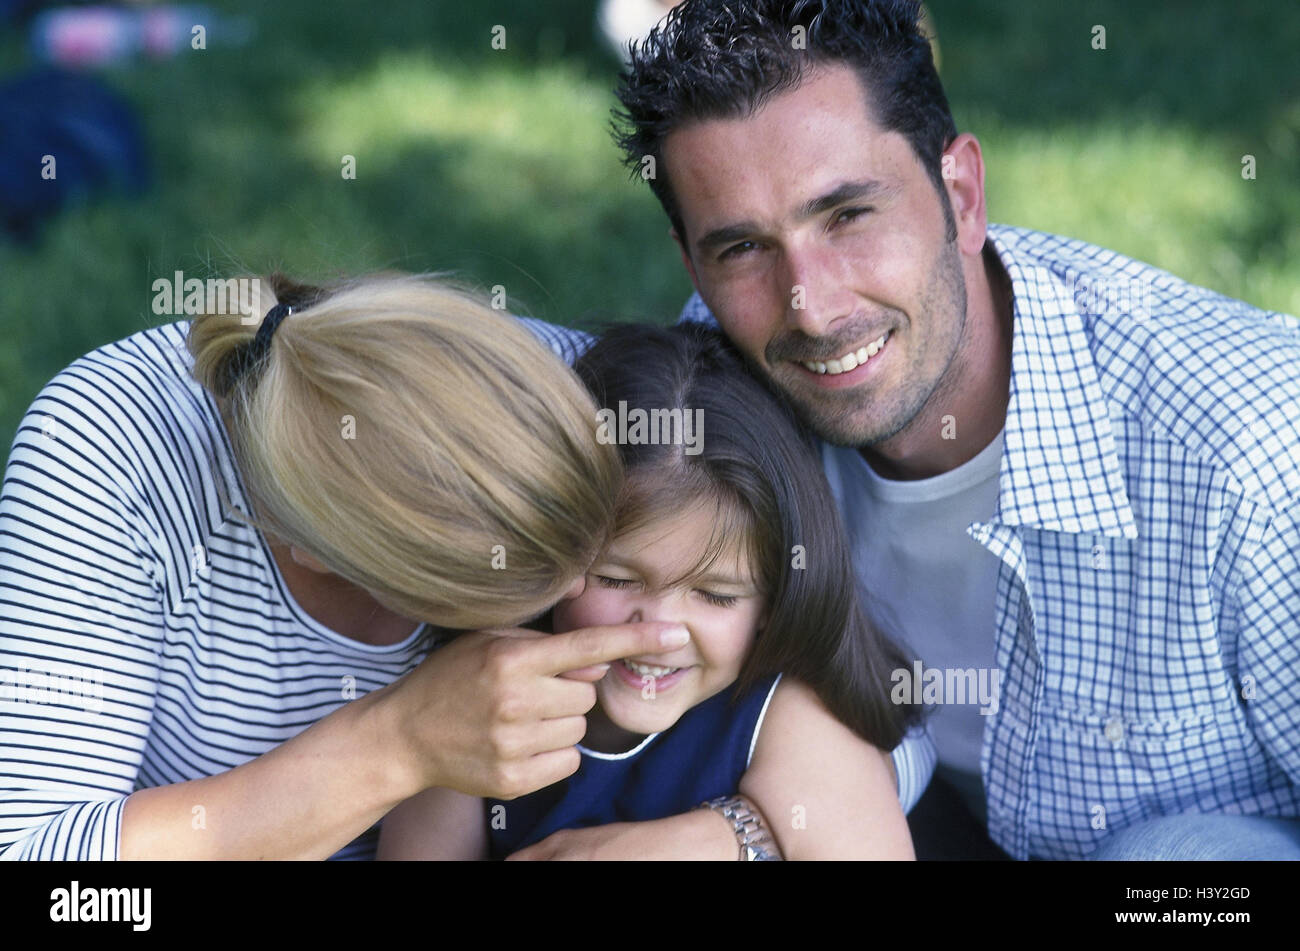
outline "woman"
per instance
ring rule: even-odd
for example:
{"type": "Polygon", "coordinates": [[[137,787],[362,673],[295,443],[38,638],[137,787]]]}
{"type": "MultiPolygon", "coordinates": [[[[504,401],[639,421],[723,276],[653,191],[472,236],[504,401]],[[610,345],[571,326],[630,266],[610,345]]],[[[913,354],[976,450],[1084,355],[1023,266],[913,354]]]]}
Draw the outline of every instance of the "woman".
{"type": "Polygon", "coordinates": [[[276,277],[260,298],[268,313],[212,314],[142,332],[81,357],[44,388],[19,428],[0,499],[0,668],[10,675],[0,703],[0,856],[7,858],[367,858],[373,854],[376,823],[393,805],[433,785],[506,798],[539,788],[572,773],[602,662],[679,646],[685,633],[651,623],[545,639],[514,628],[576,589],[604,537],[621,476],[615,449],[594,439],[595,405],[564,364],[519,323],[444,283],[414,277],[380,277],[319,290],[276,277]],[[427,656],[449,630],[476,631],[427,656]]]}

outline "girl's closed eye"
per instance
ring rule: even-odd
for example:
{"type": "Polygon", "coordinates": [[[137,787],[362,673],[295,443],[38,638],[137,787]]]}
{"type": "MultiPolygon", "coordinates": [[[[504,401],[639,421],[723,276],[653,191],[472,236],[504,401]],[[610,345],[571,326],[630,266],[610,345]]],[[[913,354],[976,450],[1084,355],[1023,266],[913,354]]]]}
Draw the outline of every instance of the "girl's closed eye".
{"type": "Polygon", "coordinates": [[[734,607],[738,601],[738,597],[734,595],[721,595],[701,589],[697,589],[697,593],[708,603],[717,607],[734,607]]]}
{"type": "Polygon", "coordinates": [[[631,579],[596,574],[594,577],[600,586],[613,589],[623,589],[634,583],[631,579]]]}

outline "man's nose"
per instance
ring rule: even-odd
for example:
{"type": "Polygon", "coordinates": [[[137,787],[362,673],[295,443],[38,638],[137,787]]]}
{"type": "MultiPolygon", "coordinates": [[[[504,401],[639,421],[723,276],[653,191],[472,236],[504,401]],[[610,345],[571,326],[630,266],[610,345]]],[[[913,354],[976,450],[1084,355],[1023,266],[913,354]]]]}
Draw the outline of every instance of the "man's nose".
{"type": "Polygon", "coordinates": [[[839,258],[823,248],[805,248],[793,247],[786,250],[783,278],[785,282],[787,325],[792,329],[798,329],[809,337],[816,338],[826,335],[837,321],[852,316],[858,306],[850,285],[850,277],[839,258]]]}

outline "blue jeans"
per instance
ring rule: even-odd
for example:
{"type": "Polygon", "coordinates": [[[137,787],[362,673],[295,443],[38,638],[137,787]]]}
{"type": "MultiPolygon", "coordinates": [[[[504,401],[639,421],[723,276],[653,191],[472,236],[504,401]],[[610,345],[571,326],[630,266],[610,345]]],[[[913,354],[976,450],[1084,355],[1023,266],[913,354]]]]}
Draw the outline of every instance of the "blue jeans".
{"type": "Polygon", "coordinates": [[[1184,861],[1207,860],[1234,861],[1259,860],[1300,860],[1300,819],[1214,814],[1196,814],[1161,817],[1125,828],[1108,837],[1087,859],[1097,861],[1184,861]]]}

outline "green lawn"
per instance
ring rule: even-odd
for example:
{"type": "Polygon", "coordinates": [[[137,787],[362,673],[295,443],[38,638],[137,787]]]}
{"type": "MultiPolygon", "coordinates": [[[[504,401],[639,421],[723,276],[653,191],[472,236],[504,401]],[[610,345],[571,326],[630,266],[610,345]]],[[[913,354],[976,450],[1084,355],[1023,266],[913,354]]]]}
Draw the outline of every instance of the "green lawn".
{"type": "MultiPolygon", "coordinates": [[[[380,268],[453,270],[483,286],[505,285],[512,309],[578,326],[611,316],[669,320],[689,290],[661,213],[643,184],[629,181],[606,131],[615,66],[594,38],[594,0],[399,0],[366,5],[284,0],[265,4],[214,3],[257,20],[257,38],[243,49],[224,48],[214,30],[207,51],[114,69],[106,75],[141,111],[156,164],[157,184],[144,199],[103,198],[61,214],[32,249],[0,243],[4,304],[0,317],[0,442],[7,449],[23,410],[48,378],[84,351],[163,320],[150,312],[152,281],[180,269],[190,278],[263,272],[274,266],[313,279],[380,268]],[[356,156],[356,180],[340,175],[344,154],[356,156]],[[506,50],[493,50],[491,30],[506,27],[506,50]]],[[[986,156],[992,219],[1088,238],[1266,308],[1300,311],[1300,7],[1264,0],[1149,3],[932,0],[945,78],[959,126],[980,136],[986,156]],[[1243,181],[1240,162],[1246,153],[1256,157],[1257,179],[1243,181]],[[1090,48],[1095,24],[1106,26],[1107,50],[1090,48]]],[[[29,61],[21,36],[0,36],[0,73],[11,73],[29,61]]]]}

